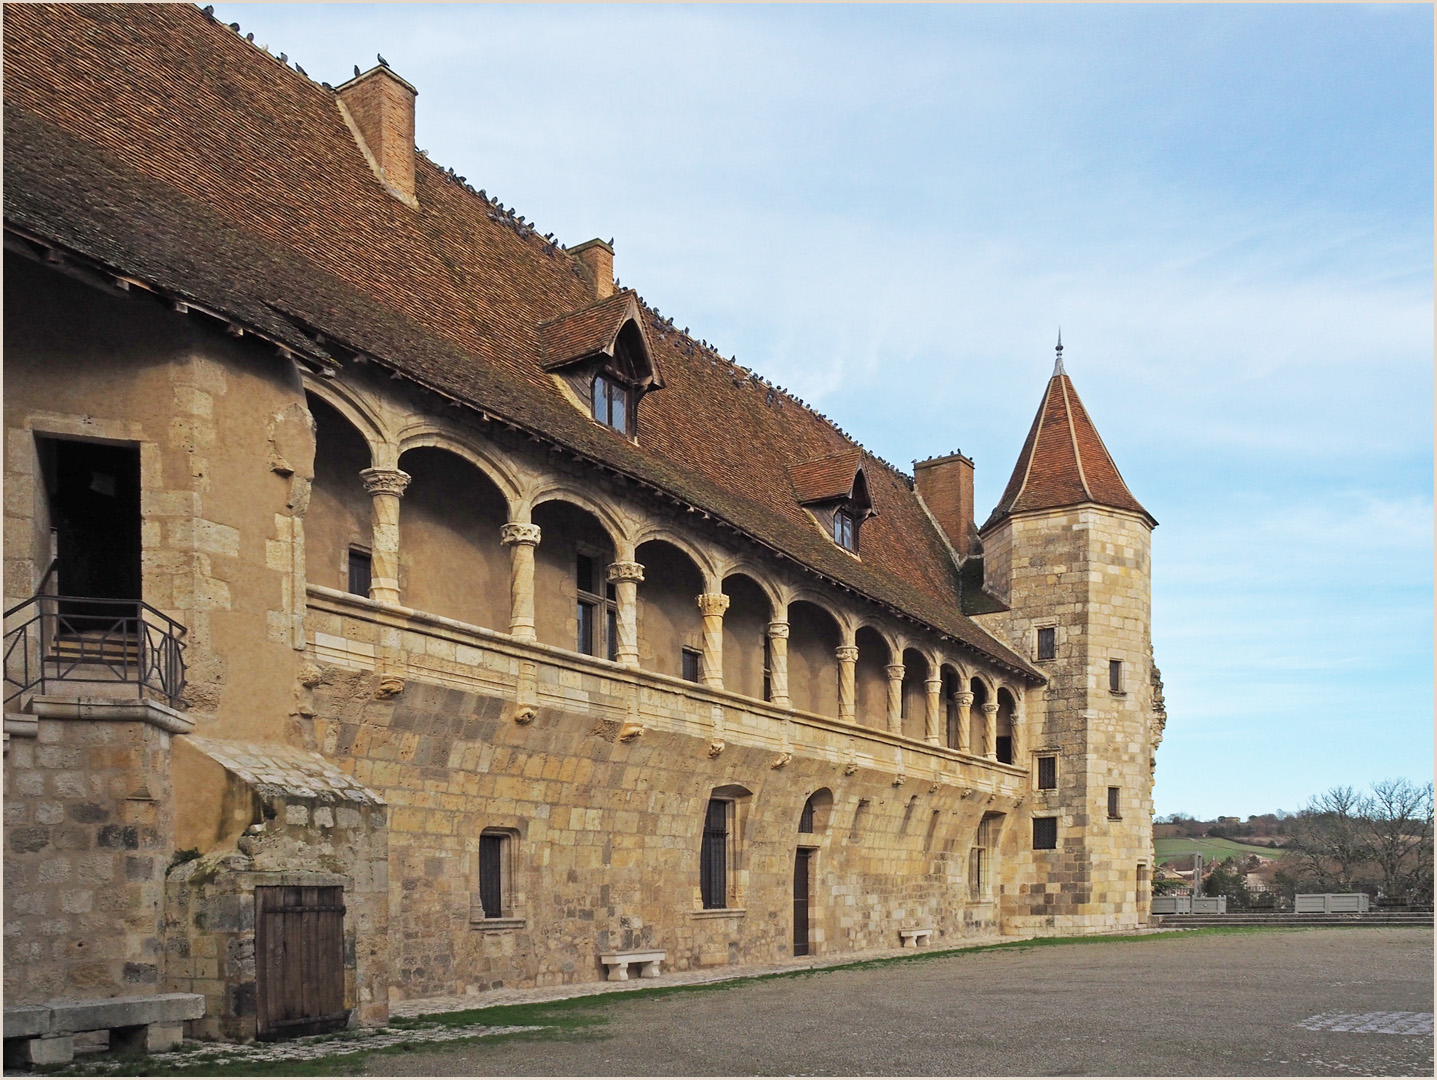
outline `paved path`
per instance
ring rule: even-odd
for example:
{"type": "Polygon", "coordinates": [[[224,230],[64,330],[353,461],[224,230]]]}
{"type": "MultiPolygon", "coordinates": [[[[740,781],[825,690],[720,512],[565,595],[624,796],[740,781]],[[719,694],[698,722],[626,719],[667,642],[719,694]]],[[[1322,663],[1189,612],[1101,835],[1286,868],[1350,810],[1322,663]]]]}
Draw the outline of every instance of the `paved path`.
{"type": "Polygon", "coordinates": [[[367,1067],[375,1075],[1348,1075],[1433,1075],[1433,933],[1432,929],[1345,928],[1197,936],[1165,934],[1121,941],[990,951],[861,970],[840,970],[649,999],[596,999],[593,1006],[609,1018],[588,1037],[518,1039],[373,1057],[367,1067]]]}

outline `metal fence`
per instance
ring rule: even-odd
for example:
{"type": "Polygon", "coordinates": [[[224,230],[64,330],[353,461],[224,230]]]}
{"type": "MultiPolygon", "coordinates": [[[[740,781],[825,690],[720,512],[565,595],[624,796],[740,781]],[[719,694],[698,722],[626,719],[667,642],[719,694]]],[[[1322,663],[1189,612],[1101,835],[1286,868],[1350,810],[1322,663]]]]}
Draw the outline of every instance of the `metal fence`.
{"type": "Polygon", "coordinates": [[[133,685],[137,699],[151,692],[172,707],[181,707],[185,680],[185,627],[142,601],[44,595],[29,598],[4,612],[4,677],[6,706],[32,689],[47,694],[54,684],[111,683],[133,685]]]}

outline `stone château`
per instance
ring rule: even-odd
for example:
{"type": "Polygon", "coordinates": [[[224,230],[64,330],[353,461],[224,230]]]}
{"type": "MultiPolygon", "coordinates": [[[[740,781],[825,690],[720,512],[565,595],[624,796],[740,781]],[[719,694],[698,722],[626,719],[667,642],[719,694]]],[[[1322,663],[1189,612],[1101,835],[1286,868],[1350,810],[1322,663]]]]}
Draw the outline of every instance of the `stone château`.
{"type": "Polygon", "coordinates": [[[722,356],[614,281],[612,242],[567,246],[414,148],[415,87],[384,65],[330,88],[194,6],[9,5],[4,13],[5,1005],[183,993],[204,997],[191,1034],[244,1039],[384,1022],[392,1000],[626,976],[776,961],[797,954],[842,955],[994,932],[1077,932],[1134,928],[1148,919],[1153,758],[1165,717],[1149,638],[1150,516],[1129,492],[1059,361],[1000,505],[977,527],[971,459],[953,452],[898,471],[789,394],[722,356]]]}

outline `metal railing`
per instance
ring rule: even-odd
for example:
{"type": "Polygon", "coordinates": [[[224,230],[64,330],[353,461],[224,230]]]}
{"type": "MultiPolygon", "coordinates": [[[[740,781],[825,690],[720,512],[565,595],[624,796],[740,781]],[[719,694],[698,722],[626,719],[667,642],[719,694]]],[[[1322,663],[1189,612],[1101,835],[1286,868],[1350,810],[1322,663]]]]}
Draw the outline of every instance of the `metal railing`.
{"type": "Polygon", "coordinates": [[[53,683],[114,683],[134,685],[136,698],[144,698],[148,690],[172,707],[181,707],[185,680],[185,627],[142,601],[38,594],[4,611],[4,662],[5,706],[34,688],[44,695],[53,683]]]}

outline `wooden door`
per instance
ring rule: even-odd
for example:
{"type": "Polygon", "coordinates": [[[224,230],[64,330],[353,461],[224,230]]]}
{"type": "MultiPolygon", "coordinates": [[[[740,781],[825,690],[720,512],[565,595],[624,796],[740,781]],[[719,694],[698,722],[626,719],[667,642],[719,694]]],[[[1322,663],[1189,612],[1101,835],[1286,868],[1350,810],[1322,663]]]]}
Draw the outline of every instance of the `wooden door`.
{"type": "Polygon", "coordinates": [[[812,853],[810,849],[799,848],[796,852],[794,871],[793,940],[794,956],[808,955],[810,950],[809,934],[810,858],[812,853]]]}
{"type": "Polygon", "coordinates": [[[335,1031],[347,1025],[348,1015],[344,999],[343,921],[345,912],[342,887],[282,886],[255,888],[256,919],[257,1038],[271,1040],[335,1031]]]}

